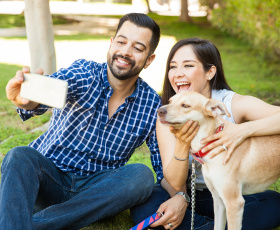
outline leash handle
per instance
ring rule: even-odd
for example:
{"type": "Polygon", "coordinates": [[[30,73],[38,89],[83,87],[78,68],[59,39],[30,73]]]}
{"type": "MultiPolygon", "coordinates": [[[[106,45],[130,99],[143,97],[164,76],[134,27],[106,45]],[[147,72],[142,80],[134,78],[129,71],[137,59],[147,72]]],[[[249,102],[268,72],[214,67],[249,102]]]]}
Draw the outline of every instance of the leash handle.
{"type": "Polygon", "coordinates": [[[150,216],[141,222],[130,229],[131,230],[142,230],[144,229],[159,219],[161,217],[157,214],[159,213],[154,213],[154,214],[150,216]]]}

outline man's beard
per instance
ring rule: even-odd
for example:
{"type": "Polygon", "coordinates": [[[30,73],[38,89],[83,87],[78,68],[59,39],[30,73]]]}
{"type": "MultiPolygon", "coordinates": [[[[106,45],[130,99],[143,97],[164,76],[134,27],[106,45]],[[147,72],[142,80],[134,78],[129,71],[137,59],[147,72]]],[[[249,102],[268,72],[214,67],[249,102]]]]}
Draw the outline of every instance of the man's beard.
{"type": "Polygon", "coordinates": [[[138,76],[139,74],[142,70],[146,63],[146,61],[142,67],[139,67],[135,66],[135,61],[132,60],[128,57],[126,57],[122,55],[118,55],[114,54],[112,58],[111,57],[108,53],[108,57],[107,59],[108,65],[113,76],[119,80],[126,80],[135,76],[138,76]],[[114,68],[113,63],[117,58],[121,58],[129,62],[131,66],[130,67],[128,70],[124,70],[126,69],[119,67],[115,67],[114,68]]]}

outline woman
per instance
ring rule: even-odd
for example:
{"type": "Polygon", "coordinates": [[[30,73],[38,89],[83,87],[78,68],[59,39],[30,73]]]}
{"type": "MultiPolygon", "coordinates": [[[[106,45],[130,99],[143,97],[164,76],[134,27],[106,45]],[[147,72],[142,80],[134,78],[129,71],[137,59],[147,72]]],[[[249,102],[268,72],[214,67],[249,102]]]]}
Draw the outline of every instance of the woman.
{"type": "MultiPolygon", "coordinates": [[[[225,78],[220,54],[217,48],[209,41],[196,38],[180,40],[171,50],[167,62],[162,98],[163,104],[167,104],[170,97],[183,90],[192,90],[202,94],[206,97],[218,100],[223,101],[232,117],[223,117],[224,121],[224,130],[218,133],[208,137],[203,140],[205,144],[213,140],[218,140],[204,148],[205,152],[213,149],[212,158],[226,149],[227,153],[224,163],[227,163],[234,149],[239,145],[247,138],[253,136],[258,136],[280,134],[280,107],[269,105],[263,101],[251,96],[244,96],[234,93],[227,83],[225,78]]],[[[199,128],[197,122],[188,121],[185,126],[178,130],[164,126],[158,121],[157,124],[157,136],[162,162],[164,178],[173,188],[180,188],[184,191],[189,174],[189,163],[192,157],[188,153],[190,147],[190,143],[199,128]]],[[[262,193],[244,196],[245,204],[243,219],[243,229],[260,229],[264,230],[272,229],[280,225],[280,194],[273,191],[266,191],[262,193]]],[[[179,208],[172,208],[177,211],[170,212],[168,206],[161,204],[164,200],[173,199],[172,193],[166,193],[162,187],[157,184],[151,197],[146,203],[131,210],[132,215],[134,219],[144,213],[148,216],[151,212],[156,211],[163,214],[160,220],[154,223],[151,227],[162,225],[161,229],[190,229],[191,208],[187,201],[187,210],[183,209],[178,202],[172,205],[180,206],[179,208]],[[174,216],[181,216],[185,210],[185,216],[178,222],[174,216]],[[160,206],[157,210],[153,210],[156,206],[160,206]]],[[[212,197],[204,182],[200,169],[202,168],[197,163],[196,170],[196,199],[195,210],[196,214],[194,223],[195,229],[213,229],[213,221],[209,222],[209,218],[213,219],[214,215],[212,197]]],[[[188,186],[188,194],[190,194],[190,187],[188,186]]],[[[177,197],[183,194],[176,194],[177,197]]]]}

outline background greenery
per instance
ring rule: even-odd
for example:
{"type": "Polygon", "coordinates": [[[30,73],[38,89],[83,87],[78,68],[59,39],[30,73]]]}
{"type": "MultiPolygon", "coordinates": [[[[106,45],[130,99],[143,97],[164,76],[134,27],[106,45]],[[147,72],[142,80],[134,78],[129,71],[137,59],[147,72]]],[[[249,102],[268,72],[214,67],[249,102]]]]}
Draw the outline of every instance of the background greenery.
{"type": "MultiPolygon", "coordinates": [[[[221,31],[213,27],[207,22],[206,18],[193,18],[195,24],[189,24],[178,22],[178,17],[162,16],[151,14],[150,16],[160,25],[162,32],[162,36],[173,36],[178,40],[189,37],[199,37],[211,40],[215,43],[221,52],[226,76],[233,90],[241,94],[247,94],[256,96],[272,104],[280,105],[280,77],[279,79],[280,66],[275,62],[269,62],[262,57],[256,49],[252,48],[252,45],[245,41],[231,36],[224,31],[221,31]]],[[[10,78],[14,76],[16,71],[22,66],[14,65],[10,65],[2,63],[0,66],[0,113],[1,117],[0,122],[0,158],[2,159],[10,148],[21,145],[26,145],[39,136],[42,132],[32,132],[33,129],[42,125],[50,119],[51,111],[42,116],[36,117],[23,123],[18,116],[13,105],[6,99],[5,92],[5,86],[10,78]]],[[[122,229],[128,229],[133,226],[128,210],[112,218],[107,218],[83,229],[83,230],[104,229],[111,229],[115,230],[122,229]]],[[[141,162],[151,167],[149,152],[145,144],[137,149],[128,163],[141,162]]],[[[23,17],[15,17],[7,15],[0,15],[0,27],[10,27],[22,25],[23,17]]],[[[76,40],[82,42],[85,40],[97,40],[101,37],[85,34],[80,35],[55,36],[55,40],[76,40]]],[[[270,188],[280,192],[280,180],[270,188]]],[[[64,20],[62,16],[53,16],[61,19],[64,24],[70,21],[64,20]]],[[[102,39],[109,39],[109,36],[102,36],[102,39]]],[[[54,23],[62,23],[55,20],[54,23]]],[[[27,39],[23,37],[19,39],[27,39]]]]}
{"type": "Polygon", "coordinates": [[[213,25],[220,29],[243,39],[253,45],[255,49],[259,50],[259,52],[267,58],[279,60],[280,56],[280,45],[279,41],[280,29],[280,0],[200,0],[201,2],[213,9],[211,21],[213,25]],[[215,3],[219,4],[214,7],[213,7],[215,3]]]}

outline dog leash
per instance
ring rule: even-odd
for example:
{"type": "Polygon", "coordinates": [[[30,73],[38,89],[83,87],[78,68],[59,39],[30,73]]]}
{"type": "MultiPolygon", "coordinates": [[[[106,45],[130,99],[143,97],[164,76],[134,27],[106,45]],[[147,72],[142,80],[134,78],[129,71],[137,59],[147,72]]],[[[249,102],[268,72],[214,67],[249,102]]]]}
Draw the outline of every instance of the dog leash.
{"type": "MultiPolygon", "coordinates": [[[[195,187],[196,187],[195,182],[196,177],[195,170],[195,162],[196,160],[201,163],[203,164],[205,163],[201,160],[200,159],[207,155],[209,151],[205,152],[207,153],[202,153],[200,149],[200,151],[196,153],[191,153],[192,157],[193,155],[192,163],[192,167],[191,184],[191,203],[192,207],[191,224],[191,230],[194,230],[194,225],[195,207],[195,194],[196,196],[195,187]]],[[[215,133],[217,133],[223,130],[224,127],[222,123],[217,129],[215,133]]],[[[217,140],[215,140],[210,142],[206,145],[206,146],[212,143],[217,140]]]]}
{"type": "Polygon", "coordinates": [[[191,230],[194,230],[194,224],[195,208],[195,197],[196,193],[195,189],[196,187],[195,182],[196,178],[195,169],[195,160],[193,157],[192,162],[192,166],[191,183],[191,203],[192,207],[191,222],[191,230]]]}
{"type": "Polygon", "coordinates": [[[159,219],[161,217],[157,214],[159,213],[154,213],[154,214],[150,216],[141,222],[130,229],[128,230],[142,230],[144,229],[159,219]]]}

